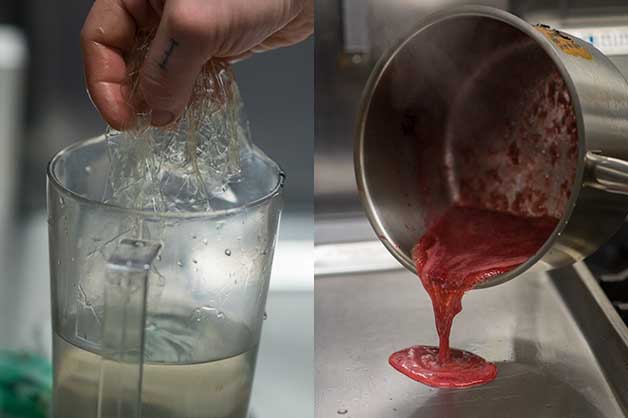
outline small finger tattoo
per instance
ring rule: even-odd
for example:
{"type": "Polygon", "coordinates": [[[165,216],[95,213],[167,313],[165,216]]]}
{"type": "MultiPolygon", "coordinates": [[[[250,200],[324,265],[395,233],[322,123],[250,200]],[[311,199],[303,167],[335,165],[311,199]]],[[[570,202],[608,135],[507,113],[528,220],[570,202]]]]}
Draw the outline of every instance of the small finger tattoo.
{"type": "Polygon", "coordinates": [[[175,39],[171,39],[169,48],[164,52],[164,56],[163,59],[159,65],[162,70],[167,71],[167,66],[170,58],[174,50],[179,44],[175,39]]]}

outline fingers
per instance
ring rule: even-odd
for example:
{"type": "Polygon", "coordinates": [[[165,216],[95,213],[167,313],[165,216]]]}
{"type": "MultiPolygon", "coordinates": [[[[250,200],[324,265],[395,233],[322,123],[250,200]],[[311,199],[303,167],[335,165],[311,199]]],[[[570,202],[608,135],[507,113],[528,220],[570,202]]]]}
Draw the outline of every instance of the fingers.
{"type": "Polygon", "coordinates": [[[134,21],[119,2],[96,0],[87,18],[81,33],[81,44],[84,57],[86,80],[91,99],[106,121],[115,129],[123,129],[132,119],[133,111],[127,103],[124,85],[126,77],[126,65],[122,55],[131,48],[136,27],[134,21]]]}
{"type": "Polygon", "coordinates": [[[128,100],[128,93],[126,85],[127,71],[124,55],[129,52],[133,45],[136,31],[138,26],[150,25],[156,16],[147,12],[146,7],[142,7],[143,0],[129,0],[128,5],[122,0],[96,0],[87,18],[81,33],[81,44],[84,56],[86,83],[92,101],[108,124],[115,129],[123,130],[132,124],[135,112],[128,100]]]}
{"type": "Polygon", "coordinates": [[[165,0],[150,0],[150,3],[154,11],[160,16],[163,14],[163,11],[165,0]]]}
{"type": "Polygon", "coordinates": [[[212,57],[226,58],[233,62],[246,58],[253,53],[299,42],[312,34],[314,0],[267,0],[258,2],[253,6],[248,0],[179,0],[96,0],[85,23],[81,37],[88,91],[95,105],[109,124],[116,129],[124,129],[132,125],[136,111],[131,104],[127,83],[128,70],[124,57],[133,46],[137,30],[159,27],[140,73],[140,89],[147,106],[152,110],[152,124],[160,126],[170,123],[182,112],[189,100],[196,79],[203,65],[212,57]]]}
{"type": "Polygon", "coordinates": [[[170,0],[165,2],[160,25],[142,70],[140,84],[145,101],[152,110],[152,124],[160,127],[171,122],[180,115],[190,98],[195,81],[203,66],[212,57],[227,58],[235,61],[248,56],[252,48],[284,26],[298,14],[298,9],[291,0],[266,0],[253,3],[248,0],[170,0]]]}
{"type": "Polygon", "coordinates": [[[314,28],[314,16],[313,3],[312,8],[304,11],[304,13],[298,16],[290,22],[283,28],[275,33],[250,50],[255,53],[264,52],[274,49],[293,45],[305,40],[313,34],[314,28]]]}
{"type": "MultiPolygon", "coordinates": [[[[169,7],[168,1],[165,6],[160,24],[142,68],[140,76],[140,86],[144,99],[151,110],[151,123],[155,126],[164,126],[175,120],[182,112],[189,101],[194,85],[203,65],[210,57],[208,46],[209,40],[207,34],[198,30],[196,14],[203,12],[190,7],[188,15],[183,15],[179,10],[175,15],[169,7]]],[[[210,26],[210,21],[202,23],[210,26]]],[[[204,4],[200,7],[206,8],[204,4]]]]}
{"type": "Polygon", "coordinates": [[[253,8],[248,0],[231,0],[230,5],[239,4],[243,11],[236,16],[230,26],[235,27],[235,31],[229,32],[230,36],[215,50],[215,57],[228,58],[235,56],[244,56],[251,53],[266,51],[275,47],[291,45],[309,36],[313,28],[314,0],[267,0],[256,2],[253,8]],[[290,39],[294,28],[302,25],[302,20],[312,14],[311,23],[311,28],[305,29],[308,35],[299,35],[300,39],[290,39]],[[279,42],[273,40],[277,37],[284,36],[280,34],[285,34],[285,41],[279,42]],[[273,38],[272,46],[265,43],[273,38]]]}
{"type": "MultiPolygon", "coordinates": [[[[293,0],[293,10],[295,9],[299,12],[289,20],[283,22],[282,26],[278,27],[264,39],[260,39],[259,43],[250,48],[248,53],[237,56],[238,60],[242,57],[247,57],[255,53],[265,52],[274,49],[293,45],[303,41],[312,35],[314,31],[314,24],[315,16],[313,0],[293,0]]],[[[231,61],[231,56],[227,58],[231,61]]]]}
{"type": "Polygon", "coordinates": [[[152,125],[163,126],[175,120],[182,112],[189,101],[196,80],[204,64],[213,57],[223,58],[233,61],[244,59],[257,49],[262,50],[293,44],[308,37],[313,30],[314,6],[313,0],[260,0],[253,3],[249,0],[186,0],[150,0],[151,8],[162,10],[161,22],[141,71],[140,86],[145,101],[152,112],[152,125]]]}
{"type": "MultiPolygon", "coordinates": [[[[126,10],[132,17],[139,28],[146,30],[154,29],[158,25],[161,11],[152,7],[153,2],[147,4],[146,0],[122,0],[122,4],[126,10]]],[[[154,0],[156,5],[165,0],[154,0]]]]}
{"type": "Polygon", "coordinates": [[[244,60],[248,58],[254,54],[255,53],[251,51],[240,54],[223,58],[225,60],[230,64],[234,64],[244,60]]]}

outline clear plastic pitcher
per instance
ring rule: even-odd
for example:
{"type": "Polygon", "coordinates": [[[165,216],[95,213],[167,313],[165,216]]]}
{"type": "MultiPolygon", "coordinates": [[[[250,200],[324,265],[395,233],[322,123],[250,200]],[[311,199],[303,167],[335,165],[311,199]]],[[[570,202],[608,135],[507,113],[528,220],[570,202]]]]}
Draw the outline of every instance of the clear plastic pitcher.
{"type": "Polygon", "coordinates": [[[53,418],[113,418],[246,418],[281,208],[281,193],[284,177],[278,166],[254,148],[254,158],[244,158],[241,163],[242,179],[229,185],[223,206],[210,212],[173,212],[159,213],[121,208],[105,204],[110,162],[106,149],[108,139],[101,137],[71,146],[53,157],[48,170],[48,198],[51,277],[52,283],[54,379],[53,418]]]}

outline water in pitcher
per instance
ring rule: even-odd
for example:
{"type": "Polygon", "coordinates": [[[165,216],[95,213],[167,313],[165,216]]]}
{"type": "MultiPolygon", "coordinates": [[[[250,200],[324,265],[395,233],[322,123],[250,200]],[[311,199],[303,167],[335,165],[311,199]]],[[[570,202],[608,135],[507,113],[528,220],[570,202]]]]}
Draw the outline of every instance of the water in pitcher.
{"type": "MultiPolygon", "coordinates": [[[[245,418],[253,379],[257,348],[254,336],[247,327],[230,319],[227,314],[200,307],[189,317],[164,316],[147,318],[145,358],[142,393],[142,416],[154,418],[245,418]]],[[[53,418],[86,418],[97,417],[98,394],[101,365],[101,356],[82,339],[70,342],[58,335],[54,335],[55,373],[53,418]]]]}

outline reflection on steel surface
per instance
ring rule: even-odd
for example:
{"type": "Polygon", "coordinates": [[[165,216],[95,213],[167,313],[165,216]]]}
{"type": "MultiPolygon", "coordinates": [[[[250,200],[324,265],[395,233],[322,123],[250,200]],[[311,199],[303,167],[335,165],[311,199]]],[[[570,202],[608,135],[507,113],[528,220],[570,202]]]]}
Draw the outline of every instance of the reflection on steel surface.
{"type": "Polygon", "coordinates": [[[620,338],[608,315],[615,314],[606,299],[595,293],[596,285],[582,264],[575,269],[562,270],[560,277],[552,278],[544,274],[528,274],[503,286],[470,292],[463,301],[464,310],[454,324],[452,345],[478,354],[498,363],[498,378],[490,384],[469,390],[437,390],[412,381],[394,371],[387,363],[388,356],[396,349],[418,343],[433,343],[437,341],[431,305],[415,276],[405,271],[328,277],[316,282],[316,417],[334,417],[339,409],[348,409],[348,416],[364,418],[440,418],[447,417],[484,418],[492,416],[516,418],[621,417],[628,399],[620,394],[628,376],[624,365],[628,361],[627,340],[620,338]],[[600,360],[606,358],[606,365],[614,365],[614,379],[610,376],[600,360]],[[583,326],[588,315],[589,326],[583,326]]]}
{"type": "Polygon", "coordinates": [[[318,276],[377,271],[394,270],[403,268],[399,262],[390,255],[379,241],[365,241],[361,242],[343,243],[320,245],[316,245],[314,250],[315,264],[315,275],[318,276]]]}

